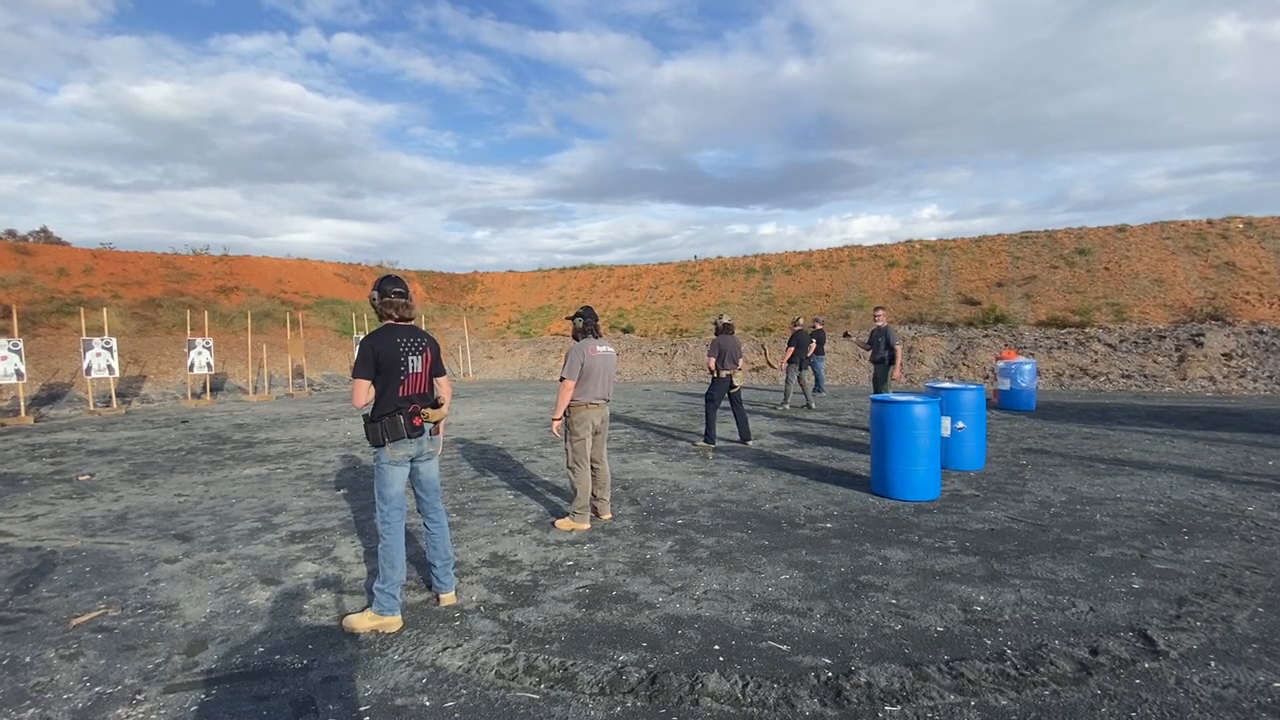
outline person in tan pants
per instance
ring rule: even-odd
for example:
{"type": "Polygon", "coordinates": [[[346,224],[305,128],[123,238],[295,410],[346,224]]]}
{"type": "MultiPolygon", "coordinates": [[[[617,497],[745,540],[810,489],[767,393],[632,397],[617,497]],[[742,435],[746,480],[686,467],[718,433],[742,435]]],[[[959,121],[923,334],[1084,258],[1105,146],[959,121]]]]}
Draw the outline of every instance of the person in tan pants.
{"type": "Polygon", "coordinates": [[[560,375],[560,386],[551,421],[551,430],[555,436],[564,438],[567,468],[574,495],[569,514],[555,521],[554,526],[561,531],[588,531],[592,514],[603,520],[612,520],[611,497],[611,476],[607,453],[609,409],[617,367],[617,350],[602,339],[598,316],[592,307],[584,305],[565,319],[571,321],[574,344],[567,352],[560,375]]]}

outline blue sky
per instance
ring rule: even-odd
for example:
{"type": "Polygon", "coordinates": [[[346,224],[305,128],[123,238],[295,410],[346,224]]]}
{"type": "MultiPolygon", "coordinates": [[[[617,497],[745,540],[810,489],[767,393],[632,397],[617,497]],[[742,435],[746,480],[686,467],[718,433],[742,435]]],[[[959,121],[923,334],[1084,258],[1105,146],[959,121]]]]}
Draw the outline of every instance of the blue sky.
{"type": "Polygon", "coordinates": [[[395,260],[405,267],[466,271],[673,260],[1058,227],[1276,212],[1280,188],[1280,96],[1267,68],[1280,66],[1280,6],[1271,0],[1061,0],[899,0],[889,4],[836,0],[613,0],[605,4],[583,0],[5,0],[0,5],[0,226],[26,230],[45,224],[77,245],[160,251],[208,245],[215,251],[361,262],[395,260]]]}

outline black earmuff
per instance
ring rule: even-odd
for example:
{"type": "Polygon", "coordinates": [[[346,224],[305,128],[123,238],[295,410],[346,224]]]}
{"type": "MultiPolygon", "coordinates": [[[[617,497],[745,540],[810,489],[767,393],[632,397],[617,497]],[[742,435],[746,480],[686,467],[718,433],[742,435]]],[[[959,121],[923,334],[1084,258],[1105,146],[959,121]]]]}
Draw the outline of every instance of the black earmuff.
{"type": "Polygon", "coordinates": [[[583,327],[585,320],[581,317],[574,317],[572,321],[574,328],[580,329],[583,327]]]}
{"type": "Polygon", "coordinates": [[[379,296],[378,289],[384,279],[391,276],[389,275],[383,275],[375,280],[369,294],[370,302],[376,304],[380,298],[379,296]]]}

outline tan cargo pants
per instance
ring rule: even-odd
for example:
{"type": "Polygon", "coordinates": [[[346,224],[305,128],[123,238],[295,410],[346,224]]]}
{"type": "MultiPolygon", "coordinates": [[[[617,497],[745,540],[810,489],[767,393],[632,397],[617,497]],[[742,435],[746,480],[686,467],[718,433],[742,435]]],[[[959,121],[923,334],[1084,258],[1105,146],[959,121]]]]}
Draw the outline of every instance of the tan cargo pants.
{"type": "Polygon", "coordinates": [[[590,523],[590,512],[593,508],[597,515],[606,516],[611,514],[611,476],[607,453],[607,439],[609,424],[609,409],[607,404],[569,405],[564,416],[566,464],[574,497],[570,509],[570,518],[576,523],[590,523]]]}

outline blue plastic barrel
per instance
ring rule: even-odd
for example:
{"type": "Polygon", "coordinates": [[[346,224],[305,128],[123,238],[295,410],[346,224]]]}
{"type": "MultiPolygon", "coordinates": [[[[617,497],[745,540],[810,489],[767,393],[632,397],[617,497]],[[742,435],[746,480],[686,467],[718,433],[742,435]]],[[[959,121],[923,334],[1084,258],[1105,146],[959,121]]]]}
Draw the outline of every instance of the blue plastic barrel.
{"type": "Polygon", "coordinates": [[[896,393],[882,393],[870,395],[870,484],[872,493],[890,499],[915,502],[936,500],[941,494],[941,465],[940,398],[926,394],[896,393]]]}
{"type": "Polygon", "coordinates": [[[980,384],[938,381],[926,383],[928,393],[940,398],[941,464],[943,469],[956,471],[975,472],[984,469],[987,450],[987,424],[986,385],[980,384]]]}
{"type": "Polygon", "coordinates": [[[1026,412],[1034,411],[1036,405],[1038,381],[1036,361],[1032,358],[1019,357],[1014,359],[996,361],[997,388],[996,401],[997,409],[1026,412]]]}

